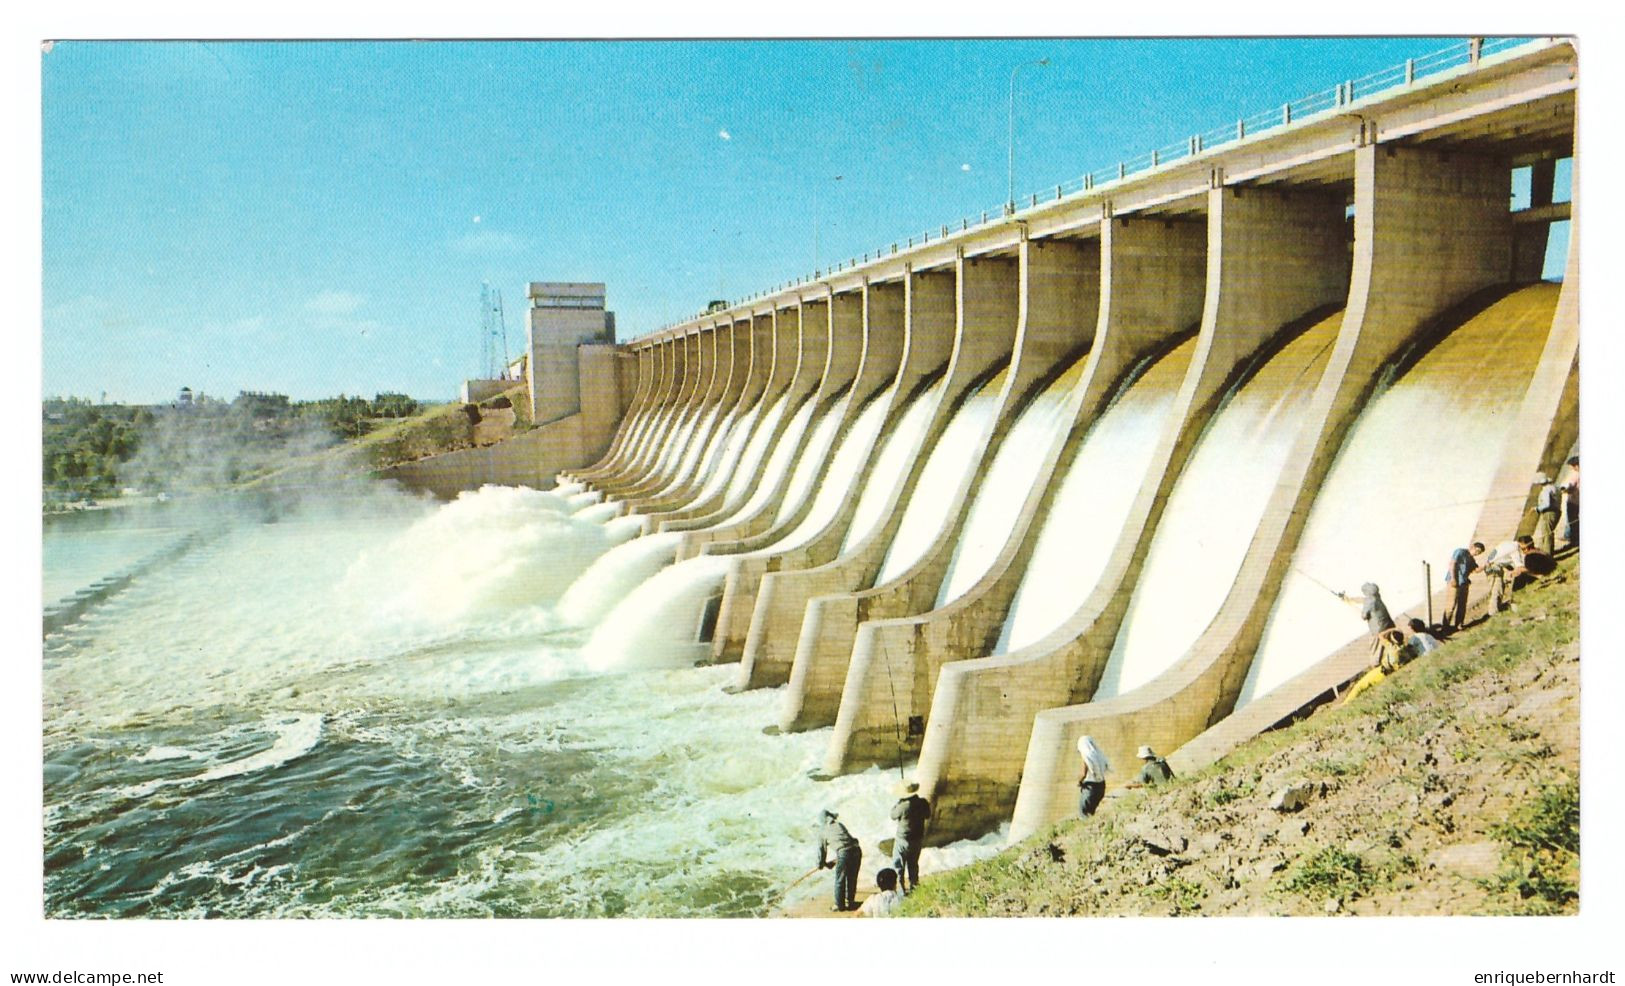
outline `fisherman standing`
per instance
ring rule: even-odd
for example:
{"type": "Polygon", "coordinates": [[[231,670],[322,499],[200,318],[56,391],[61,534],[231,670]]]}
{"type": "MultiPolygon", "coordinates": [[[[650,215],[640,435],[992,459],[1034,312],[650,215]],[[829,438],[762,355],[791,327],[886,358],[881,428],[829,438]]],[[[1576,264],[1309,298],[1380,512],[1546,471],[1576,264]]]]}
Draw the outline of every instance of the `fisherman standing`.
{"type": "Polygon", "coordinates": [[[1534,508],[1536,515],[1536,522],[1533,537],[1536,546],[1543,552],[1549,555],[1554,553],[1554,535],[1561,507],[1561,499],[1558,489],[1544,472],[1538,472],[1534,478],[1532,484],[1539,487],[1534,508]]]}
{"type": "Polygon", "coordinates": [[[1338,598],[1348,603],[1359,607],[1361,618],[1366,622],[1369,631],[1373,636],[1372,650],[1374,654],[1381,654],[1380,637],[1383,632],[1394,628],[1395,624],[1380,595],[1380,590],[1377,584],[1368,582],[1361,586],[1362,598],[1358,600],[1351,598],[1343,592],[1337,592],[1338,598]]]}
{"type": "Polygon", "coordinates": [[[1577,546],[1579,542],[1580,501],[1579,490],[1579,457],[1576,453],[1567,459],[1568,472],[1564,479],[1562,490],[1565,495],[1566,507],[1565,513],[1564,540],[1569,547],[1577,546]]]}
{"type": "Polygon", "coordinates": [[[1079,741],[1077,748],[1083,760],[1083,768],[1078,780],[1080,791],[1080,814],[1084,817],[1092,816],[1103,798],[1106,775],[1110,766],[1106,757],[1090,736],[1083,736],[1079,741]]]}
{"type": "Polygon", "coordinates": [[[902,786],[900,797],[889,816],[897,822],[895,838],[893,868],[901,885],[901,891],[905,894],[918,887],[918,861],[923,843],[925,822],[932,812],[929,802],[918,795],[919,785],[911,782],[902,786]]]}
{"type": "Polygon", "coordinates": [[[1454,591],[1444,614],[1444,624],[1458,630],[1465,624],[1471,573],[1478,569],[1477,557],[1484,555],[1485,547],[1482,542],[1474,541],[1469,548],[1458,548],[1454,550],[1445,574],[1445,583],[1454,591]]]}
{"type": "Polygon", "coordinates": [[[834,868],[834,911],[849,911],[856,907],[855,894],[862,854],[859,843],[838,820],[835,812],[825,809],[820,816],[820,836],[817,864],[819,868],[834,868]]]}

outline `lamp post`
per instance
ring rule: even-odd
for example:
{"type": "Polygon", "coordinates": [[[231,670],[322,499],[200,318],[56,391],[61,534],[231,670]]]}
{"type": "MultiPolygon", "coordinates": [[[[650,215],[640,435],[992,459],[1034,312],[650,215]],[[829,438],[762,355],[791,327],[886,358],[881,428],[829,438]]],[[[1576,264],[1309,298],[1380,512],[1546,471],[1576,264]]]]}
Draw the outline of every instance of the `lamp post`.
{"type": "MultiPolygon", "coordinates": [[[[819,207],[820,199],[819,193],[820,183],[815,182],[813,191],[814,211],[813,242],[813,268],[816,277],[819,265],[819,241],[820,211],[819,207]]],[[[832,177],[832,183],[841,181],[844,176],[838,175],[832,177]]]]}
{"type": "Polygon", "coordinates": [[[1015,210],[1014,193],[1014,179],[1015,87],[1017,74],[1021,68],[1029,66],[1045,67],[1049,65],[1049,59],[1046,57],[1035,61],[1020,63],[1011,69],[1009,92],[1008,178],[1006,215],[1013,214],[1015,210]]]}

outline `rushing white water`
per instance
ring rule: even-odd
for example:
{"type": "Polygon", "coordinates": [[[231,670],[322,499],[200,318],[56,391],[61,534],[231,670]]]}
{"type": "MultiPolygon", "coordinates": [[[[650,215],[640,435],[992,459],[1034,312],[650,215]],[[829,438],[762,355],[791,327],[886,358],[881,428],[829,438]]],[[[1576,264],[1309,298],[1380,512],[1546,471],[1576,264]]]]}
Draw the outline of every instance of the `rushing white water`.
{"type": "Polygon", "coordinates": [[[721,412],[720,404],[711,407],[703,416],[673,478],[656,495],[660,497],[668,496],[690,483],[703,458],[714,445],[715,434],[713,424],[721,412]]]}
{"type": "Polygon", "coordinates": [[[856,475],[870,451],[883,420],[891,391],[871,399],[859,413],[845,433],[839,439],[840,444],[823,477],[808,513],[794,528],[765,550],[769,552],[789,551],[808,542],[828,526],[851,491],[856,475]]]}
{"type": "Polygon", "coordinates": [[[976,494],[944,576],[935,605],[938,609],[963,595],[987,573],[1010,536],[1024,502],[1045,459],[1045,452],[1067,426],[1068,399],[1082,374],[1086,357],[1080,357],[1026,406],[1008,432],[976,494]]]}
{"type": "MultiPolygon", "coordinates": [[[[269,747],[239,758],[216,764],[198,773],[161,777],[142,783],[120,788],[113,792],[117,798],[142,798],[163,787],[207,783],[281,766],[310,752],[321,739],[323,716],[314,712],[269,717],[252,728],[270,734],[275,738],[269,747]]],[[[208,761],[208,754],[171,747],[156,747],[138,759],[148,762],[184,758],[208,761]]]]}
{"type": "Polygon", "coordinates": [[[558,616],[569,626],[590,627],[597,625],[605,615],[633,589],[673,562],[682,537],[677,533],[661,532],[630,540],[611,549],[597,559],[569,588],[557,604],[558,616]]]}
{"type": "Polygon", "coordinates": [[[1195,346],[1194,337],[1158,358],[1101,416],[1082,441],[1053,500],[1022,581],[1014,597],[994,653],[1006,653],[1035,642],[1065,622],[1087,598],[1102,573],[1139,488],[1195,346]]]}
{"type": "Polygon", "coordinates": [[[586,492],[586,488],[583,483],[575,481],[557,483],[549,492],[556,496],[567,499],[577,494],[586,492]]]}
{"type": "MultiPolygon", "coordinates": [[[[699,622],[708,601],[720,593],[731,561],[722,556],[705,556],[689,559],[632,582],[668,553],[652,546],[647,552],[633,551],[629,550],[595,576],[600,583],[618,585],[623,596],[598,625],[585,647],[591,669],[601,671],[686,667],[708,657],[711,645],[698,641],[699,622]]],[[[721,526],[726,526],[760,509],[778,479],[790,468],[796,445],[812,414],[813,402],[807,399],[785,428],[755,487],[737,475],[729,486],[729,497],[754,491],[721,526]]],[[[788,394],[770,409],[738,466],[753,473],[777,420],[787,408],[788,394]]]]}
{"type": "Polygon", "coordinates": [[[844,554],[875,531],[884,519],[884,510],[910,462],[937,405],[944,385],[943,379],[938,381],[912,399],[885,440],[865,481],[839,554],[844,554]]]}
{"type": "Polygon", "coordinates": [[[637,515],[628,515],[607,520],[603,525],[607,542],[611,545],[619,545],[639,536],[643,531],[643,518],[637,515]]]}
{"type": "Polygon", "coordinates": [[[719,411],[721,419],[717,424],[702,456],[691,482],[704,490],[717,474],[728,452],[730,440],[742,425],[742,416],[735,408],[725,411],[719,411]]]}
{"type": "Polygon", "coordinates": [[[580,509],[571,515],[576,519],[588,523],[605,524],[620,516],[623,507],[618,501],[591,505],[580,509]]]}
{"type": "Polygon", "coordinates": [[[1350,431],[1312,506],[1289,571],[1266,625],[1237,706],[1245,705],[1367,631],[1357,612],[1314,582],[1358,596],[1361,583],[1375,582],[1396,622],[1425,606],[1422,561],[1431,561],[1438,589],[1452,551],[1471,542],[1517,406],[1527,388],[1551,325],[1559,285],[1539,284],[1517,290],[1457,328],[1369,404],[1350,431]]]}
{"type": "MultiPolygon", "coordinates": [[[[779,698],[774,691],[725,695],[736,669],[722,667],[595,675],[600,659],[544,605],[496,594],[505,605],[448,605],[438,621],[401,622],[420,573],[458,571],[473,539],[513,544],[571,518],[540,506],[540,493],[487,490],[441,506],[403,499],[231,528],[158,576],[143,578],[80,625],[47,639],[44,665],[45,909],[52,916],[398,917],[766,914],[811,860],[819,808],[835,808],[868,849],[866,876],[879,864],[873,845],[889,834],[895,772],[872,771],[819,784],[806,776],[821,763],[828,732],[764,737],[779,698]],[[482,532],[469,513],[509,498],[507,530],[482,532]]],[[[796,898],[828,897],[828,877],[800,884],[796,898]]],[[[480,591],[448,581],[446,592],[480,591]]]]}
{"type": "Polygon", "coordinates": [[[1179,660],[1207,627],[1230,590],[1297,433],[1301,415],[1321,377],[1342,321],[1341,311],[1302,332],[1278,351],[1224,402],[1206,428],[1169,497],[1094,699],[1112,697],[1147,683],[1179,660]]]}
{"type": "Polygon", "coordinates": [[[686,412],[679,415],[679,420],[671,436],[664,441],[654,466],[650,472],[643,481],[663,485],[674,477],[679,463],[685,454],[691,438],[698,424],[698,413],[686,412]]]}
{"type": "Polygon", "coordinates": [[[729,430],[715,466],[694,502],[702,502],[712,498],[723,490],[735,473],[740,459],[751,437],[754,425],[762,410],[762,405],[759,401],[743,413],[729,430]]]}
{"type": "Polygon", "coordinates": [[[720,593],[730,562],[727,557],[702,555],[665,568],[632,589],[597,626],[584,648],[589,667],[597,671],[686,667],[709,656],[711,645],[698,641],[699,620],[708,599],[720,593]]]}
{"type": "Polygon", "coordinates": [[[669,430],[669,426],[676,411],[670,405],[655,410],[647,427],[624,472],[630,475],[639,474],[647,470],[657,455],[665,449],[660,440],[669,430]]]}
{"type": "Polygon", "coordinates": [[[998,400],[1008,373],[1006,368],[968,395],[957,409],[928,455],[912,494],[908,499],[897,529],[877,577],[876,584],[883,584],[901,575],[920,560],[945,525],[954,495],[974,461],[974,452],[985,445],[998,405],[998,400]]]}
{"type": "Polygon", "coordinates": [[[820,417],[802,455],[797,460],[784,497],[775,516],[774,525],[783,523],[799,509],[811,492],[813,483],[819,469],[828,457],[835,438],[836,430],[844,416],[847,403],[847,398],[840,398],[830,403],[829,409],[820,417]]]}
{"type": "Polygon", "coordinates": [[[780,422],[787,410],[789,394],[780,396],[762,416],[761,421],[734,467],[733,474],[727,483],[723,509],[737,510],[753,492],[758,473],[780,422]]]}
{"type": "MultiPolygon", "coordinates": [[[[564,498],[573,512],[578,512],[587,507],[602,502],[602,492],[595,490],[572,494],[564,498]]],[[[559,496],[556,490],[550,491],[559,496]]]]}
{"type": "Polygon", "coordinates": [[[467,492],[415,524],[381,550],[362,552],[349,578],[355,585],[388,584],[395,591],[386,611],[402,623],[447,624],[475,614],[552,603],[613,542],[605,527],[559,511],[556,498],[527,488],[486,486],[475,492],[467,492]],[[438,561],[427,566],[416,560],[430,555],[438,561]]]}
{"type": "Polygon", "coordinates": [[[725,527],[744,520],[760,512],[776,490],[781,479],[793,464],[802,436],[805,432],[814,410],[814,401],[804,400],[789,422],[774,448],[761,475],[750,492],[750,496],[734,513],[717,526],[725,527]]]}

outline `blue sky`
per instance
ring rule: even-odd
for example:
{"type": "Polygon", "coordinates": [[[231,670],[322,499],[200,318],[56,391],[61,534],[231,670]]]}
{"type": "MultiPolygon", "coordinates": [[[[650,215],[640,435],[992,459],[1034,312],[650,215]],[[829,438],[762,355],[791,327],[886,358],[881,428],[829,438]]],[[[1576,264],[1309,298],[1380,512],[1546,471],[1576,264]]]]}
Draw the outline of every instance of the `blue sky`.
{"type": "Polygon", "coordinates": [[[1017,104],[1016,190],[1038,189],[1447,45],[1452,38],[1370,39],[687,42],[60,42],[43,56],[43,392],[133,401],[166,400],[183,385],[226,397],[248,388],[305,397],[395,390],[440,400],[479,368],[478,301],[482,280],[504,292],[513,351],[523,337],[524,285],[529,280],[605,280],[623,338],[652,331],[718,297],[738,297],[812,269],[816,211],[819,260],[826,263],[995,205],[1005,198],[1010,67],[1047,56],[1052,64],[1021,71],[1017,104]]]}

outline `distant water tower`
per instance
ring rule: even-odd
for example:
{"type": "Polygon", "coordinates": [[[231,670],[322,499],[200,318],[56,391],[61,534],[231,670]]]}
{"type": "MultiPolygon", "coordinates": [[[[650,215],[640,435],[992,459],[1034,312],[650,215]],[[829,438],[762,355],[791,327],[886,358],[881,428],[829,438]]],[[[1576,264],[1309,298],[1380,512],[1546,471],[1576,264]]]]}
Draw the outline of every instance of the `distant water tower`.
{"type": "Polygon", "coordinates": [[[177,407],[188,408],[192,406],[193,402],[193,393],[189,387],[182,387],[179,392],[176,404],[177,407]]]}

